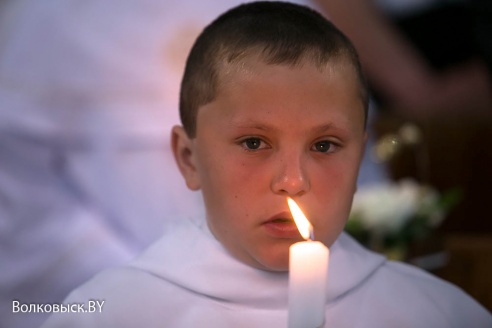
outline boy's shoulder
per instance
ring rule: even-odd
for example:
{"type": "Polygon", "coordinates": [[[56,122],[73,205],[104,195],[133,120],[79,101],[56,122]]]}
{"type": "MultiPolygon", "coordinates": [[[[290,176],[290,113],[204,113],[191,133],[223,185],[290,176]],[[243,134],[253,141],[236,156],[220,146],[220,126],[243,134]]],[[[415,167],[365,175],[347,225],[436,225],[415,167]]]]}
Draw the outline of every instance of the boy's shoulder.
{"type": "Polygon", "coordinates": [[[469,326],[472,322],[474,327],[492,327],[492,316],[484,307],[458,287],[430,273],[412,265],[400,262],[386,261],[373,276],[368,279],[367,290],[371,297],[369,309],[375,306],[384,308],[396,318],[400,315],[405,316],[419,323],[424,323],[434,327],[458,327],[469,326]]]}
{"type": "MultiPolygon", "coordinates": [[[[431,273],[413,265],[411,265],[403,262],[387,260],[380,269],[376,278],[379,282],[387,284],[398,284],[397,287],[410,289],[417,293],[425,293],[425,296],[435,300],[440,299],[447,299],[447,301],[458,300],[464,297],[468,300],[474,300],[463,291],[463,290],[449,282],[431,273]]],[[[406,296],[411,297],[411,293],[406,296]]]]}
{"type": "Polygon", "coordinates": [[[156,284],[153,277],[142,271],[129,266],[124,266],[103,271],[70,293],[60,306],[70,309],[66,312],[53,314],[42,327],[112,327],[135,327],[142,324],[141,317],[139,313],[142,307],[146,307],[148,312],[157,301],[153,298],[159,298],[159,289],[166,293],[171,292],[171,285],[156,284]]]}
{"type": "Polygon", "coordinates": [[[198,308],[204,312],[216,308],[215,304],[211,304],[209,300],[203,298],[155,274],[141,269],[130,264],[128,265],[103,271],[70,293],[62,303],[66,307],[78,312],[54,313],[41,328],[55,328],[70,327],[74,328],[103,327],[161,327],[164,319],[166,325],[180,327],[192,326],[191,323],[183,323],[189,315],[189,309],[198,308]]]}
{"type": "Polygon", "coordinates": [[[381,255],[372,252],[362,247],[348,235],[344,233],[339,238],[333,259],[329,261],[332,268],[329,278],[329,284],[333,290],[338,289],[332,300],[332,314],[345,315],[354,309],[358,309],[355,318],[349,318],[350,322],[349,326],[373,327],[394,327],[398,326],[421,327],[460,327],[469,326],[472,322],[474,327],[492,327],[492,316],[487,310],[458,287],[415,266],[405,263],[385,260],[381,255]],[[346,284],[346,287],[335,287],[346,284]],[[368,324],[363,322],[372,322],[368,324]]]}

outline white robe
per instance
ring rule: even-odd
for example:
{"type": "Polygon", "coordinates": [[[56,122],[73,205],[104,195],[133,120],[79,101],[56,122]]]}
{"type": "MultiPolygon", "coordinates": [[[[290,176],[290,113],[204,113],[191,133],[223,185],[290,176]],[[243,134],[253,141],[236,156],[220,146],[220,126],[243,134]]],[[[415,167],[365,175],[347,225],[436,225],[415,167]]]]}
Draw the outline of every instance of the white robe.
{"type": "MultiPolygon", "coordinates": [[[[101,312],[54,314],[42,328],[69,327],[287,327],[287,306],[288,274],[261,271],[241,263],[229,255],[204,226],[185,220],[129,265],[103,272],[69,295],[63,304],[86,303],[90,300],[105,301],[101,312]]],[[[387,261],[382,257],[363,248],[347,235],[342,234],[331,249],[328,279],[325,327],[434,327],[492,327],[492,315],[458,288],[415,267],[400,263],[387,261]]]]}

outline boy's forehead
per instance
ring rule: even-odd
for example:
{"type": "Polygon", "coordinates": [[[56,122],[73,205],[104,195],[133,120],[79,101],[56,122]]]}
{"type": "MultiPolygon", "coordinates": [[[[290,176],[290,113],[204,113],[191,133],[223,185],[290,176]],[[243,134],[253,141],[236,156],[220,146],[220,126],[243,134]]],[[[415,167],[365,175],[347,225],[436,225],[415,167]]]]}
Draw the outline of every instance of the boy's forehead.
{"type": "Polygon", "coordinates": [[[268,63],[264,58],[257,56],[248,56],[234,62],[224,63],[218,71],[218,80],[216,86],[215,98],[216,100],[224,96],[224,92],[235,92],[240,88],[245,92],[244,88],[259,87],[264,89],[278,89],[281,85],[285,85],[291,88],[301,87],[307,85],[311,85],[317,89],[322,90],[326,88],[327,94],[335,85],[339,88],[344,89],[355,96],[359,91],[360,87],[356,70],[348,61],[344,60],[335,59],[327,63],[321,67],[308,60],[303,60],[295,64],[284,63],[276,64],[268,63]],[[312,84],[314,80],[322,83],[312,84]]]}
{"type": "MultiPolygon", "coordinates": [[[[360,103],[361,113],[364,117],[365,122],[366,117],[364,101],[363,89],[354,64],[348,59],[343,56],[329,60],[325,65],[321,66],[317,64],[307,56],[303,58],[298,62],[294,64],[288,63],[269,63],[267,58],[259,52],[252,52],[236,58],[232,61],[223,61],[219,64],[215,94],[215,100],[221,99],[226,91],[236,88],[243,88],[242,84],[251,82],[255,84],[270,79],[276,68],[280,70],[287,68],[292,71],[291,78],[301,81],[309,82],[313,75],[319,73],[326,76],[327,80],[333,77],[338,78],[342,76],[350,81],[351,94],[355,97],[360,97],[360,103]],[[312,75],[305,73],[309,71],[312,75]]],[[[268,90],[263,91],[268,92],[268,90]]]]}

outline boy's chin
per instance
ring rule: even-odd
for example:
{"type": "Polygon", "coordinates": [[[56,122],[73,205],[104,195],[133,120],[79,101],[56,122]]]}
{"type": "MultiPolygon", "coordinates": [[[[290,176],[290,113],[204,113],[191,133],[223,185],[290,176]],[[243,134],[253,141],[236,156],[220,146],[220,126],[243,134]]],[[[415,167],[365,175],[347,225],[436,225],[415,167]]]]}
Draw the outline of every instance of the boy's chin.
{"type": "Polygon", "coordinates": [[[241,262],[251,267],[265,271],[274,272],[287,272],[289,269],[289,248],[293,241],[286,240],[282,242],[268,243],[264,244],[260,243],[261,247],[239,248],[228,248],[230,254],[241,262]]]}
{"type": "Polygon", "coordinates": [[[256,268],[264,271],[273,272],[287,272],[289,269],[289,260],[288,255],[280,256],[263,257],[257,258],[251,263],[246,263],[256,268]]]}

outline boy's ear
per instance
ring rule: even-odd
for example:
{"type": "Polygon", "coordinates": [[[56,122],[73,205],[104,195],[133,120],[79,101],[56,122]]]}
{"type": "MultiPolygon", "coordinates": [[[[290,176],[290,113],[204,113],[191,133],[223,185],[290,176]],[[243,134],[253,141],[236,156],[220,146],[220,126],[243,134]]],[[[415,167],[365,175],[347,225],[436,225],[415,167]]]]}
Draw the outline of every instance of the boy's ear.
{"type": "Polygon", "coordinates": [[[171,145],[175,159],[181,173],[182,174],[189,189],[194,190],[198,190],[201,186],[198,172],[196,166],[194,149],[193,144],[193,140],[189,138],[187,134],[182,126],[174,126],[172,130],[171,141],[171,145]]]}

